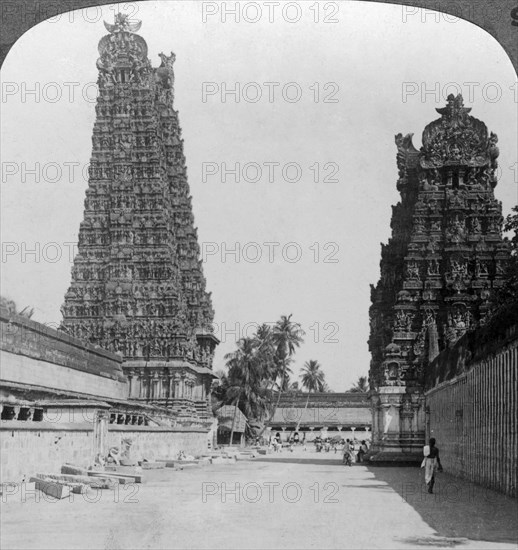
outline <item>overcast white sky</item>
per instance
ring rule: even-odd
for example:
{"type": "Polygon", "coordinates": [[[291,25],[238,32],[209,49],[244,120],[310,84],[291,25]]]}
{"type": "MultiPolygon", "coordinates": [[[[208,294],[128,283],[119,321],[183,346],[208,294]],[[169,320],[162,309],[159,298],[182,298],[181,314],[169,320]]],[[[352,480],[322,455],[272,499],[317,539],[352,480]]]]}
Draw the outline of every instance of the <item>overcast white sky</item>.
{"type": "MultiPolygon", "coordinates": [[[[434,109],[443,105],[447,94],[460,88],[473,114],[499,135],[501,178],[495,192],[507,214],[517,201],[517,78],[508,56],[493,38],[474,25],[397,6],[360,2],[329,3],[325,12],[321,3],[317,14],[312,2],[300,2],[287,11],[277,8],[270,23],[266,4],[257,23],[255,7],[241,2],[241,19],[237,24],[230,13],[224,22],[221,5],[203,21],[202,2],[148,2],[121,4],[121,11],[144,21],[139,33],[146,39],[152,64],[159,65],[158,53],[175,51],[176,107],[180,113],[195,217],[203,250],[216,253],[206,257],[205,272],[216,312],[217,334],[222,340],[213,367],[221,369],[223,358],[246,328],[291,313],[307,332],[306,341],[296,355],[295,375],[307,359],[320,360],[332,389],[342,392],[369,369],[368,336],[369,285],[379,279],[380,242],[386,242],[390,234],[391,205],[398,201],[394,134],[415,132],[414,144],[420,148],[423,126],[438,116],[434,109]],[[223,165],[257,163],[263,167],[262,177],[255,183],[253,165],[238,183],[230,173],[224,183],[220,171],[223,165]],[[222,83],[233,89],[237,81],[243,91],[239,102],[230,94],[222,102],[222,83]],[[204,162],[220,172],[202,179],[204,162]],[[239,256],[223,253],[237,243],[241,246],[239,256]],[[278,163],[271,183],[266,163],[278,163]],[[203,85],[218,92],[202,100],[203,85]],[[294,183],[296,172],[294,162],[300,167],[300,180],[294,183]],[[258,102],[252,102],[258,89],[263,93],[258,102]]],[[[34,305],[36,321],[59,323],[59,309],[70,282],[70,243],[76,243],[87,182],[81,175],[90,158],[95,94],[97,43],[106,32],[101,20],[113,21],[114,10],[107,6],[62,16],[31,29],[14,45],[2,69],[2,293],[16,300],[19,306],[34,305]],[[38,255],[23,253],[39,247],[38,255]],[[62,246],[61,259],[54,244],[62,246]]],[[[204,4],[212,12],[216,3],[204,4]]]]}

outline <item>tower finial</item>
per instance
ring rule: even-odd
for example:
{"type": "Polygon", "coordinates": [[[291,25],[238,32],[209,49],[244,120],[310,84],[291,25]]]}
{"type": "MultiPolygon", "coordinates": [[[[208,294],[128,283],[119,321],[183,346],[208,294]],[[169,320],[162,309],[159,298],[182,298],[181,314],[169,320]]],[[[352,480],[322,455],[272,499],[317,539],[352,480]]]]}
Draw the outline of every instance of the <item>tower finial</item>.
{"type": "Polygon", "coordinates": [[[436,108],[436,111],[443,116],[450,118],[460,117],[461,118],[466,115],[471,111],[471,108],[464,107],[463,99],[462,94],[459,93],[456,97],[452,94],[449,94],[447,98],[447,105],[442,108],[436,108]]]}
{"type": "Polygon", "coordinates": [[[141,27],[143,21],[138,21],[130,22],[129,16],[119,12],[115,14],[114,21],[113,25],[104,21],[105,28],[111,33],[124,32],[137,32],[141,27]]]}

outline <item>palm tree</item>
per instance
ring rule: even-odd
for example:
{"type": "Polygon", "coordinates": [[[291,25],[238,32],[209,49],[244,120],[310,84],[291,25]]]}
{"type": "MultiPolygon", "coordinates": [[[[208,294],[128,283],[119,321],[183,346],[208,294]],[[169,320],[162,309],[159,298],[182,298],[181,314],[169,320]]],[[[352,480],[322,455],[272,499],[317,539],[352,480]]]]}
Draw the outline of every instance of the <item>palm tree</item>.
{"type": "Polygon", "coordinates": [[[296,350],[304,341],[302,337],[304,334],[300,325],[291,321],[292,313],[288,316],[281,316],[281,319],[274,326],[272,332],[272,337],[275,350],[275,358],[277,369],[276,378],[280,380],[279,385],[279,392],[278,401],[283,390],[287,388],[289,384],[289,375],[291,372],[289,365],[296,350]]]}
{"type": "MultiPolygon", "coordinates": [[[[288,365],[293,361],[292,356],[297,348],[303,343],[303,337],[304,333],[300,325],[291,321],[292,314],[288,316],[281,316],[272,329],[266,325],[262,325],[258,328],[256,336],[261,352],[261,360],[264,366],[263,372],[266,380],[266,384],[267,396],[270,397],[273,389],[276,384],[278,393],[276,402],[271,411],[269,417],[270,421],[272,419],[278,406],[282,392],[289,386],[289,375],[291,372],[288,365]]],[[[263,427],[259,434],[259,438],[263,433],[267,426],[267,421],[263,427]]]]}
{"type": "Polygon", "coordinates": [[[316,392],[321,392],[325,391],[325,374],[321,369],[321,365],[315,360],[310,360],[305,363],[300,376],[302,380],[302,385],[308,392],[308,394],[304,410],[297,424],[296,431],[298,431],[300,426],[300,422],[308,406],[311,391],[316,392]]]}
{"type": "Polygon", "coordinates": [[[366,376],[360,376],[354,386],[347,391],[351,392],[360,393],[365,393],[369,391],[369,387],[368,380],[366,376]]]}
{"type": "Polygon", "coordinates": [[[270,420],[273,418],[278,407],[282,393],[289,386],[289,375],[291,372],[288,365],[293,361],[292,356],[300,345],[304,341],[302,337],[304,333],[300,325],[291,321],[292,313],[288,316],[281,316],[281,320],[277,321],[272,330],[272,340],[274,348],[274,361],[275,365],[274,380],[277,380],[278,392],[277,399],[270,416],[270,420]]]}
{"type": "Polygon", "coordinates": [[[236,418],[238,408],[244,413],[247,418],[256,417],[262,417],[267,410],[268,404],[268,391],[264,384],[263,370],[255,338],[242,338],[237,345],[237,350],[225,356],[228,371],[224,399],[224,403],[234,405],[235,408],[230,437],[230,444],[232,444],[236,418]]]}
{"type": "Polygon", "coordinates": [[[267,386],[270,386],[270,380],[272,388],[275,382],[276,363],[275,362],[275,351],[271,328],[265,323],[259,326],[253,338],[255,347],[256,347],[258,359],[260,363],[264,379],[266,380],[267,386]]]}

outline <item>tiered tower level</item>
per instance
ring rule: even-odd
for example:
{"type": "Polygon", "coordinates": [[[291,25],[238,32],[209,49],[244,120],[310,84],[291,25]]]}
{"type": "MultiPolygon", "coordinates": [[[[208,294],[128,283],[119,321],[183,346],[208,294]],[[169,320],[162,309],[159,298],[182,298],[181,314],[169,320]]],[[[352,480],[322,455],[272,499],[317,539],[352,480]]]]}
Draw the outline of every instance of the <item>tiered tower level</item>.
{"type": "Polygon", "coordinates": [[[186,172],[178,113],[174,108],[174,55],[161,55],[161,66],[153,68],[147,56],[147,43],[136,33],[142,23],[131,23],[125,16],[117,14],[114,25],[104,23],[110,33],[99,42],[98,77],[99,92],[92,140],[93,145],[85,203],[84,219],[80,226],[78,248],[72,271],[72,281],[62,308],[64,329],[72,335],[124,355],[123,367],[131,382],[131,397],[171,407],[184,419],[207,418],[209,411],[209,394],[213,354],[218,341],[212,333],[213,309],[203,273],[186,172]]]}
{"type": "Polygon", "coordinates": [[[369,343],[371,353],[370,382],[373,395],[374,435],[378,437],[379,448],[386,451],[399,440],[399,447],[410,451],[420,445],[424,436],[424,412],[422,408],[422,390],[426,365],[437,353],[454,342],[469,329],[486,321],[492,291],[501,285],[509,251],[502,239],[502,204],[494,198],[498,152],[496,135],[488,132],[486,124],[469,115],[471,109],[463,106],[462,96],[449,95],[446,107],[436,110],[442,116],[425,127],[420,152],[412,145],[412,134],[396,136],[399,178],[396,184],[402,199],[393,209],[391,225],[392,235],[387,245],[382,245],[381,278],[377,285],[372,287],[370,315],[371,329],[369,343]]]}

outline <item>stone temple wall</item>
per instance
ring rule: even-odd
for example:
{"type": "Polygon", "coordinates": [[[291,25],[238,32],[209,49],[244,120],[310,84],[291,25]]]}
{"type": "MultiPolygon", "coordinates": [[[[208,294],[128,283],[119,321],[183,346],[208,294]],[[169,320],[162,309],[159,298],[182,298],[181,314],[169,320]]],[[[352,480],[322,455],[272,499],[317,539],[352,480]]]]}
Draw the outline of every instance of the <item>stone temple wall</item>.
{"type": "Polygon", "coordinates": [[[3,386],[11,383],[34,386],[44,389],[59,390],[98,397],[118,399],[127,399],[129,392],[129,383],[121,368],[122,358],[115,354],[90,345],[65,333],[19,316],[9,316],[6,312],[0,311],[0,358],[1,362],[0,379],[3,386]]]}
{"type": "Polygon", "coordinates": [[[434,360],[427,371],[426,414],[427,437],[436,437],[444,469],[453,474],[512,496],[517,497],[518,439],[516,431],[518,384],[518,326],[508,328],[501,338],[488,340],[488,344],[483,344],[483,334],[481,330],[467,334],[452,348],[444,351],[434,360]]]}

